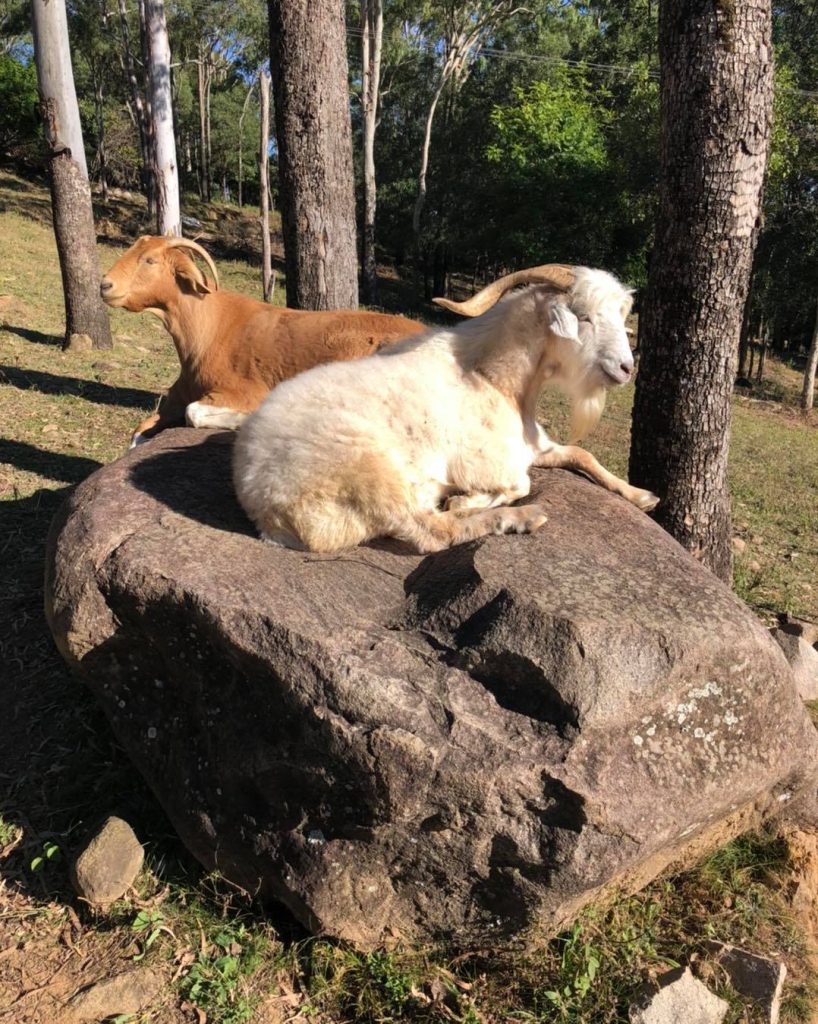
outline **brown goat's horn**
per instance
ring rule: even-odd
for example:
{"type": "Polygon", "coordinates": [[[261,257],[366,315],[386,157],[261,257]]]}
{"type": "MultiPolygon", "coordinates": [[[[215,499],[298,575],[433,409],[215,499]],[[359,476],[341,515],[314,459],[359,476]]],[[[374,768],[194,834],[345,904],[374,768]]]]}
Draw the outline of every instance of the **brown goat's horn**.
{"type": "Polygon", "coordinates": [[[469,317],[479,316],[495,305],[504,294],[520,285],[532,283],[542,283],[549,284],[561,291],[567,291],[573,286],[575,279],[574,268],[568,265],[556,264],[547,264],[541,266],[525,269],[500,278],[487,286],[471,298],[463,302],[456,302],[442,298],[436,298],[432,300],[435,304],[458,314],[469,317]]]}
{"type": "Polygon", "coordinates": [[[196,253],[201,256],[207,265],[211,274],[215,288],[213,289],[218,291],[219,285],[218,274],[213,260],[203,247],[194,241],[188,239],[177,237],[166,238],[166,242],[169,248],[179,248],[188,249],[196,253]]]}

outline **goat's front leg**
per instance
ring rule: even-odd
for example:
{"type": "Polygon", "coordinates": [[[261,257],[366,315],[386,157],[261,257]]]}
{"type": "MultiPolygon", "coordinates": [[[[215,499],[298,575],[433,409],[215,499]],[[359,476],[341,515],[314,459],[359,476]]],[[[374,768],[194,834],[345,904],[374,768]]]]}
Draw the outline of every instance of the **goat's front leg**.
{"type": "Polygon", "coordinates": [[[592,454],[577,446],[553,444],[546,450],[537,455],[533,464],[540,467],[555,468],[566,468],[581,472],[608,490],[620,495],[642,510],[649,511],[657,506],[660,499],[650,491],[634,487],[605,469],[592,454]]]}
{"type": "Polygon", "coordinates": [[[133,448],[155,436],[162,431],[173,426],[181,426],[185,419],[185,403],[178,379],[172,387],[161,397],[156,411],[141,422],[132,435],[129,447],[133,448]]]}
{"type": "Polygon", "coordinates": [[[526,496],[530,493],[530,480],[527,475],[513,486],[498,492],[480,492],[452,495],[446,501],[444,506],[447,511],[462,511],[495,508],[512,504],[515,501],[526,496]]]}

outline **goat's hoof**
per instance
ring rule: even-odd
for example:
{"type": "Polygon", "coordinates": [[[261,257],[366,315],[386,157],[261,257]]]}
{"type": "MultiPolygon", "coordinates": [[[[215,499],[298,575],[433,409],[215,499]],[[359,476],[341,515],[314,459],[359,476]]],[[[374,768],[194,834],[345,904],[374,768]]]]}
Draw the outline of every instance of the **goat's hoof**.
{"type": "Polygon", "coordinates": [[[544,525],[548,518],[541,506],[537,505],[526,505],[505,509],[499,518],[496,532],[503,534],[508,533],[530,533],[536,531],[544,525]]]}
{"type": "Polygon", "coordinates": [[[660,502],[660,498],[651,492],[646,490],[637,490],[632,500],[633,504],[640,509],[646,512],[653,510],[660,502]]]}
{"type": "Polygon", "coordinates": [[[132,436],[131,441],[129,445],[129,450],[131,450],[142,444],[146,443],[149,439],[142,434],[137,432],[132,436]]]}

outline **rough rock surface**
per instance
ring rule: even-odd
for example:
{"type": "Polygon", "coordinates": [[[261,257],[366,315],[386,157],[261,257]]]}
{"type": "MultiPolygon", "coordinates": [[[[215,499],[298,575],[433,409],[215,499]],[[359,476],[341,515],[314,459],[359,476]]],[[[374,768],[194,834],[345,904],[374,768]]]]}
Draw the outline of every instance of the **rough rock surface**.
{"type": "Polygon", "coordinates": [[[787,973],[786,965],[780,961],[771,959],[725,943],[713,942],[711,947],[721,966],[726,972],[735,991],[752,1000],[754,1006],[762,1012],[768,1024],[778,1024],[780,1015],[781,999],[782,990],[787,973]]]}
{"type": "Polygon", "coordinates": [[[577,475],[551,470],[535,474],[533,499],[546,505],[550,521],[534,536],[493,537],[428,557],[411,554],[389,542],[328,556],[300,553],[260,543],[231,493],[229,462],[232,434],[176,429],[87,478],[54,521],[48,552],[47,612],[62,653],[100,700],[119,739],[152,786],[183,839],[202,862],[249,889],[284,902],[307,927],[367,946],[395,938],[447,937],[461,945],[541,933],[563,924],[600,888],[614,883],[637,887],[675,860],[735,834],[814,788],[816,738],[781,650],[748,610],[645,515],[577,475]]]}
{"type": "Polygon", "coordinates": [[[150,1007],[159,998],[166,983],[161,975],[150,969],[140,969],[111,977],[96,983],[78,993],[67,1004],[64,1017],[64,1024],[85,1021],[99,1021],[122,1015],[134,1015],[150,1007]]]}
{"type": "Polygon", "coordinates": [[[805,640],[803,636],[788,632],[780,628],[772,629],[772,634],[785,654],[793,672],[798,692],[802,700],[811,701],[818,699],[818,651],[805,640]]]}
{"type": "Polygon", "coordinates": [[[647,991],[645,997],[630,1007],[629,1016],[631,1024],[721,1024],[729,1009],[729,1004],[714,994],[701,982],[693,976],[689,968],[680,968],[662,975],[657,981],[658,987],[647,991]]]}
{"type": "Polygon", "coordinates": [[[130,825],[121,818],[110,815],[86,842],[75,858],[71,869],[71,880],[78,895],[92,904],[104,907],[120,898],[133,883],[143,864],[144,851],[130,825]]]}

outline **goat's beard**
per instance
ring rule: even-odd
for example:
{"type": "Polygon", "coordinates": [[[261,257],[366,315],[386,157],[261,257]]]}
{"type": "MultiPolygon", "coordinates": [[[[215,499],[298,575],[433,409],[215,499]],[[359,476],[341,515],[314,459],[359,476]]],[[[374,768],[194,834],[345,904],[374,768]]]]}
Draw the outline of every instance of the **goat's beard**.
{"type": "Polygon", "coordinates": [[[606,388],[598,386],[575,397],[572,405],[570,431],[570,444],[578,444],[594,430],[598,423],[604,409],[606,400],[606,388]]]}

